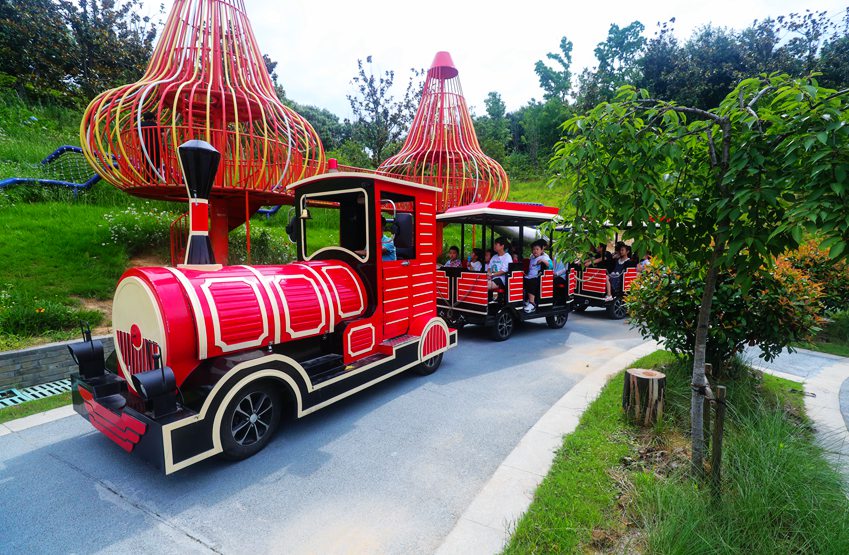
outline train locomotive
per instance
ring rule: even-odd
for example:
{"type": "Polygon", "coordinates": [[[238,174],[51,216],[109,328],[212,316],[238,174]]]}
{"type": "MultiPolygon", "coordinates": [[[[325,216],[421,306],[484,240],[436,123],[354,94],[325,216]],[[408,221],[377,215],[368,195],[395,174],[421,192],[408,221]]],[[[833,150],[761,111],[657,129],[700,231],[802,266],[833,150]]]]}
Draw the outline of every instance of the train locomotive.
{"type": "Polygon", "coordinates": [[[68,346],[80,370],[72,376],[73,408],[125,451],[134,453],[168,474],[217,454],[236,460],[249,457],[267,445],[283,417],[302,417],[406,370],[426,375],[438,369],[444,352],[457,344],[457,333],[437,315],[435,278],[438,237],[436,218],[437,188],[370,173],[336,172],[315,176],[288,186],[295,199],[288,231],[297,248],[297,261],[288,264],[261,266],[223,266],[215,262],[207,234],[206,200],[220,156],[209,144],[193,141],[180,147],[180,157],[190,197],[190,236],[184,265],[128,269],[117,285],[113,306],[114,352],[105,358],[102,345],[88,334],[82,342],[68,346]],[[388,254],[383,229],[392,229],[394,258],[388,254]]]}

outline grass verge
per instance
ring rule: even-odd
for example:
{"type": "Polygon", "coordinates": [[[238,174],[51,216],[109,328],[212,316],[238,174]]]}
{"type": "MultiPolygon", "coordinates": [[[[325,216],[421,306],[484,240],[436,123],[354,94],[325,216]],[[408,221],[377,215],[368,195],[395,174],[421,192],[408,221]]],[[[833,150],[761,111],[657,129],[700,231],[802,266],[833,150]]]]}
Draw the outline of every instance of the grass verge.
{"type": "Polygon", "coordinates": [[[13,420],[39,413],[67,405],[71,403],[71,392],[66,392],[60,394],[15,405],[0,409],[0,424],[13,420]]]}
{"type": "Polygon", "coordinates": [[[845,357],[849,357],[849,311],[842,311],[835,314],[828,320],[812,342],[793,344],[797,347],[845,357]]]}
{"type": "Polygon", "coordinates": [[[719,503],[710,490],[689,478],[687,437],[689,401],[689,364],[675,361],[668,353],[654,354],[633,366],[662,368],[667,375],[667,409],[663,422],[651,429],[633,428],[621,415],[621,374],[611,381],[586,411],[576,431],[565,438],[551,471],[538,489],[533,503],[517,526],[506,553],[630,552],[699,554],[720,553],[849,553],[849,501],[842,477],[826,462],[823,450],[814,443],[798,384],[769,376],[760,377],[737,363],[734,375],[725,382],[729,395],[723,458],[723,485],[719,503]]]}
{"type": "MultiPolygon", "coordinates": [[[[605,386],[598,398],[587,408],[574,432],[566,436],[562,446],[556,454],[552,469],[537,490],[533,503],[518,524],[505,553],[567,553],[580,552],[603,540],[609,531],[620,527],[616,502],[620,489],[610,469],[618,467],[622,459],[636,451],[634,433],[621,417],[621,394],[624,376],[620,373],[605,386]]],[[[654,368],[673,360],[672,354],[659,351],[637,360],[631,367],[654,368]]]]}

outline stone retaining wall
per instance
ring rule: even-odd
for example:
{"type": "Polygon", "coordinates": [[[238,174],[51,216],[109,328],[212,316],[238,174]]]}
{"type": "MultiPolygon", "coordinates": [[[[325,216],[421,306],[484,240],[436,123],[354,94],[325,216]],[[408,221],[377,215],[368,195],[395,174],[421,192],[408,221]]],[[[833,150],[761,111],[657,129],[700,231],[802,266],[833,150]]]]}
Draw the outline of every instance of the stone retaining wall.
{"type": "MultiPolygon", "coordinates": [[[[81,341],[77,339],[72,341],[60,342],[14,351],[0,352],[0,390],[11,388],[22,388],[67,378],[71,373],[78,370],[67,348],[68,344],[81,341]]],[[[104,354],[108,355],[113,349],[113,341],[111,336],[99,336],[94,338],[103,341],[104,354]]]]}

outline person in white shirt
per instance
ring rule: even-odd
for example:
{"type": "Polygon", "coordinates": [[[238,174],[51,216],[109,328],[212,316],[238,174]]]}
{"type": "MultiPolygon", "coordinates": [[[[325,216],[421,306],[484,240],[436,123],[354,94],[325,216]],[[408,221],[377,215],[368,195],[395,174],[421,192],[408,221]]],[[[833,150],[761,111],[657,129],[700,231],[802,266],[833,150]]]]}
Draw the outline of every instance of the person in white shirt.
{"type": "Polygon", "coordinates": [[[489,289],[497,289],[500,287],[506,287],[507,274],[509,269],[509,264],[512,263],[512,258],[509,252],[509,243],[504,237],[498,237],[493,244],[493,248],[496,254],[491,258],[488,269],[489,281],[489,289]]]}
{"type": "Polygon", "coordinates": [[[536,309],[536,298],[539,293],[541,275],[543,271],[552,268],[552,262],[550,258],[544,251],[546,244],[543,240],[538,240],[531,244],[532,252],[532,256],[530,260],[527,274],[524,280],[524,284],[528,299],[524,307],[525,313],[533,313],[536,309]]]}

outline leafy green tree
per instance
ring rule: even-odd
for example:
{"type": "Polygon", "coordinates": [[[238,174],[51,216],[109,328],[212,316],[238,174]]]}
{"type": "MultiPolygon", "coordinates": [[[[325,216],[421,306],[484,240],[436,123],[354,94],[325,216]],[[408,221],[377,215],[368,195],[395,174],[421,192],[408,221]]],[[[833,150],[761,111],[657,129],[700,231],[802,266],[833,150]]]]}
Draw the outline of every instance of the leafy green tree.
{"type": "Polygon", "coordinates": [[[615,24],[611,24],[606,41],[597,44],[595,54],[598,64],[594,71],[586,70],[579,76],[580,87],[577,102],[580,109],[587,109],[602,101],[611,99],[619,87],[625,84],[635,84],[640,76],[640,68],[637,61],[646,43],[646,39],[642,35],[645,28],[641,22],[635,21],[622,28],[615,24]]]}
{"type": "Polygon", "coordinates": [[[264,64],[271,80],[278,98],[282,102],[286,102],[287,98],[285,90],[279,82],[279,76],[276,70],[278,62],[274,60],[267,54],[263,54],[262,56],[264,64]]]}
{"type": "Polygon", "coordinates": [[[747,76],[760,74],[785,73],[795,77],[803,77],[815,70],[824,73],[819,82],[825,86],[840,88],[849,82],[849,21],[845,22],[842,31],[822,12],[815,13],[809,11],[803,14],[792,14],[757,21],[741,31],[707,26],[697,29],[682,47],[674,37],[674,19],[659,25],[659,32],[648,41],[642,57],[637,61],[642,74],[637,86],[651,90],[656,97],[702,108],[717,106],[739,81],[747,76]]]}
{"type": "Polygon", "coordinates": [[[69,101],[67,82],[73,74],[76,63],[73,56],[74,48],[73,37],[66,26],[59,6],[51,0],[0,0],[0,86],[11,86],[22,96],[36,99],[53,98],[69,101]]]}
{"type": "Polygon", "coordinates": [[[682,48],[679,44],[674,34],[675,17],[669,20],[658,24],[658,29],[654,36],[648,40],[642,56],[638,61],[641,76],[639,86],[652,91],[659,98],[668,100],[677,99],[676,96],[682,85],[679,74],[682,55],[682,48]]]}
{"type": "MultiPolygon", "coordinates": [[[[807,273],[791,266],[790,262],[782,256],[770,271],[760,271],[754,276],[752,286],[744,289],[731,273],[719,273],[713,300],[713,314],[706,347],[706,360],[712,364],[714,377],[725,376],[735,356],[750,344],[758,344],[764,358],[770,360],[792,343],[810,340],[820,321],[822,291],[818,283],[807,273]]],[[[650,266],[633,285],[627,298],[631,324],[645,337],[663,341],[665,348],[678,354],[691,354],[696,335],[697,316],[705,284],[703,269],[694,263],[683,263],[673,269],[662,265],[650,266]]]]}
{"type": "Polygon", "coordinates": [[[372,163],[376,168],[387,156],[387,147],[392,143],[398,142],[406,131],[415,114],[422,86],[416,82],[423,72],[413,69],[403,96],[400,100],[396,100],[391,92],[395,79],[395,71],[385,71],[377,76],[372,66],[372,56],[368,55],[365,62],[358,59],[358,73],[351,79],[356,88],[356,93],[347,95],[354,115],[353,130],[353,138],[362,144],[368,150],[372,163]]]}
{"type": "Polygon", "coordinates": [[[352,166],[360,168],[375,169],[369,156],[362,144],[352,139],[348,139],[334,149],[329,149],[327,153],[328,158],[336,158],[341,165],[352,166]]]}
{"type": "Polygon", "coordinates": [[[476,133],[482,149],[486,154],[498,161],[503,163],[507,153],[507,145],[510,139],[509,123],[506,114],[506,106],[499,93],[493,91],[489,93],[484,101],[487,112],[485,116],[477,117],[473,120],[476,133]]]}
{"type": "Polygon", "coordinates": [[[715,109],[707,110],[651,99],[647,92],[624,86],[616,98],[564,123],[564,135],[551,164],[570,191],[566,203],[577,211],[570,240],[577,245],[605,238],[610,232],[602,223],[612,221],[626,237],[634,238],[637,252],[650,251],[673,267],[686,261],[702,267],[704,288],[696,320],[693,363],[691,415],[694,469],[701,473],[703,459],[702,390],[707,384],[704,371],[707,339],[718,275],[733,272],[742,289],[746,291],[763,267],[770,268],[776,255],[799,246],[806,231],[823,238],[822,244],[834,258],[844,256],[849,230],[846,208],[849,203],[849,91],[838,92],[820,87],[815,80],[776,76],[745,79],[715,109]],[[662,216],[665,223],[647,225],[662,216]]]}
{"type": "Polygon", "coordinates": [[[838,89],[849,86],[849,7],[844,14],[842,29],[827,39],[822,47],[816,69],[823,74],[819,79],[822,84],[838,89]]]}
{"type": "Polygon", "coordinates": [[[147,16],[138,15],[143,7],[141,0],[60,0],[65,19],[74,38],[75,49],[70,55],[74,56],[78,70],[72,81],[83,99],[89,100],[101,92],[115,86],[137,80],[143,73],[151,56],[156,35],[156,24],[147,16]]]}
{"type": "Polygon", "coordinates": [[[511,122],[511,127],[518,138],[515,149],[527,157],[527,164],[531,167],[534,177],[542,174],[545,163],[551,156],[554,146],[560,138],[560,126],[571,112],[571,108],[563,103],[558,99],[552,98],[544,102],[540,102],[534,99],[512,115],[511,122]],[[515,117],[515,123],[512,122],[515,117]]]}
{"type": "Polygon", "coordinates": [[[552,68],[540,59],[535,64],[534,69],[539,79],[540,87],[545,91],[544,96],[546,100],[554,98],[566,103],[571,90],[571,82],[572,76],[571,71],[573,43],[564,36],[560,42],[560,52],[546,54],[547,59],[555,62],[556,68],[552,68]]]}

